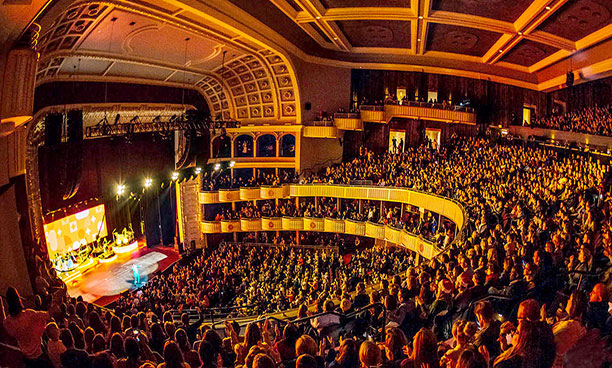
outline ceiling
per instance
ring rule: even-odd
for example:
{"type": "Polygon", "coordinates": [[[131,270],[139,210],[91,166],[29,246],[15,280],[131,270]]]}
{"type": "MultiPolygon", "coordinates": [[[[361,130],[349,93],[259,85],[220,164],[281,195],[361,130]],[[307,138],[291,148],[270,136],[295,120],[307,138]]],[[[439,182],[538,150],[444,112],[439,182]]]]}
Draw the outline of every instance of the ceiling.
{"type": "MultiPolygon", "coordinates": [[[[586,67],[584,54],[597,47],[610,49],[611,44],[601,45],[612,38],[612,1],[606,0],[337,0],[230,0],[236,5],[282,35],[302,52],[316,58],[333,59],[355,66],[397,69],[417,70],[421,66],[426,71],[463,75],[485,77],[538,90],[548,90],[556,82],[549,82],[551,75],[543,71],[549,67],[562,64],[576,56],[578,67],[586,67]]],[[[578,69],[570,62],[565,71],[578,69]]],[[[590,60],[598,63],[605,60],[590,60]]],[[[583,76],[578,72],[577,79],[583,76]]]]}
{"type": "Polygon", "coordinates": [[[280,122],[295,123],[299,109],[299,96],[293,70],[282,54],[253,42],[232,29],[208,23],[200,16],[170,2],[153,1],[149,3],[117,0],[91,1],[57,0],[37,22],[42,26],[37,48],[41,55],[38,66],[37,85],[53,81],[95,81],[138,82],[199,89],[207,100],[213,115],[256,122],[273,118],[280,122]]]}
{"type": "Polygon", "coordinates": [[[564,85],[567,71],[575,71],[576,84],[612,74],[612,0],[204,0],[103,0],[95,1],[71,0],[33,1],[28,5],[0,5],[0,20],[13,15],[20,18],[5,31],[5,38],[16,37],[33,18],[41,28],[37,46],[41,54],[37,77],[37,84],[60,80],[105,80],[149,83],[197,88],[205,96],[213,114],[253,122],[275,119],[289,123],[300,122],[300,101],[297,76],[292,63],[296,57],[307,62],[343,67],[419,71],[485,79],[546,92],[564,85]],[[20,13],[19,7],[28,7],[28,12],[20,13]],[[43,14],[35,17],[42,8],[43,14]]]}

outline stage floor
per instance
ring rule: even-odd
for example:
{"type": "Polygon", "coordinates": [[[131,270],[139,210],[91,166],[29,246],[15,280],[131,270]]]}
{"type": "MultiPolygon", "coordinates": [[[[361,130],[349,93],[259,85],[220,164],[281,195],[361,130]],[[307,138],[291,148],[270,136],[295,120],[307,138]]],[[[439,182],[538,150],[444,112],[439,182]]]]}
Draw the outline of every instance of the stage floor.
{"type": "Polygon", "coordinates": [[[142,247],[130,254],[118,255],[117,259],[110,263],[102,263],[67,284],[69,294],[73,297],[82,296],[85,301],[92,302],[102,306],[109,304],[116,300],[122,292],[135,288],[132,265],[138,265],[141,278],[141,285],[147,282],[149,277],[158,270],[163,271],[180,259],[178,252],[171,248],[161,246],[154,248],[142,247]]]}

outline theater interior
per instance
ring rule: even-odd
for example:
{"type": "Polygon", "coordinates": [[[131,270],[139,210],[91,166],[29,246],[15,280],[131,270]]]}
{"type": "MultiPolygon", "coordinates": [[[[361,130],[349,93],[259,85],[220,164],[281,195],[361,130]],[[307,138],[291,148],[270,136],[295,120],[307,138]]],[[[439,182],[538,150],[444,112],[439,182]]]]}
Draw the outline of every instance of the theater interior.
{"type": "Polygon", "coordinates": [[[612,0],[0,0],[0,367],[101,368],[487,368],[612,367],[612,0]]]}

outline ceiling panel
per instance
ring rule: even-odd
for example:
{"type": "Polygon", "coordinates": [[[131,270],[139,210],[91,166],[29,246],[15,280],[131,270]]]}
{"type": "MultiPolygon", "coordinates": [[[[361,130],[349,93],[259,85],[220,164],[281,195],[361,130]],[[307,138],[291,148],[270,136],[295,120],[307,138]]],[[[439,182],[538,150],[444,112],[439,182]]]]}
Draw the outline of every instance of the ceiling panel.
{"type": "Polygon", "coordinates": [[[533,0],[433,0],[432,9],[452,12],[469,14],[489,18],[510,22],[514,22],[529,6],[533,0]]]}
{"type": "Polygon", "coordinates": [[[577,41],[605,26],[612,23],[612,0],[577,0],[570,1],[557,12],[550,17],[539,29],[568,39],[573,41],[577,41]]]}
{"type": "Polygon", "coordinates": [[[194,84],[201,80],[203,76],[202,74],[188,73],[180,72],[176,72],[167,80],[169,81],[179,83],[183,83],[194,84]]]}
{"type": "Polygon", "coordinates": [[[321,0],[321,2],[325,7],[330,8],[357,7],[410,7],[410,0],[321,0]]]}
{"type": "Polygon", "coordinates": [[[60,70],[60,74],[71,74],[96,75],[100,75],[107,69],[111,62],[105,60],[91,59],[87,58],[67,57],[64,61],[60,70]]]}
{"type": "Polygon", "coordinates": [[[502,57],[501,61],[512,63],[528,67],[534,64],[558,51],[558,49],[547,45],[528,40],[524,40],[502,57]]]}
{"type": "Polygon", "coordinates": [[[352,21],[342,21],[336,22],[353,47],[374,47],[397,48],[410,48],[410,22],[406,21],[359,20],[352,21]]]}
{"type": "Polygon", "coordinates": [[[440,24],[430,23],[428,28],[427,43],[427,50],[447,52],[482,57],[493,45],[499,38],[502,34],[477,29],[444,24],[440,24]]]}
{"type": "Polygon", "coordinates": [[[129,63],[116,63],[110,70],[107,74],[108,76],[131,77],[149,79],[164,80],[173,72],[168,69],[160,68],[144,65],[135,64],[129,63]]]}

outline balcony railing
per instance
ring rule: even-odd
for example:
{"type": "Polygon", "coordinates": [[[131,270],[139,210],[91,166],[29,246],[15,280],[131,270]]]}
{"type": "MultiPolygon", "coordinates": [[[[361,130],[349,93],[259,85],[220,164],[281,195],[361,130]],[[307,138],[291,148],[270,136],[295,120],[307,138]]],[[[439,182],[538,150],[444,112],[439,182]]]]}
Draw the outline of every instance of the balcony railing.
{"type": "MultiPolygon", "coordinates": [[[[439,250],[433,243],[405,230],[377,223],[327,218],[295,217],[269,218],[265,217],[260,219],[242,219],[238,221],[202,221],[202,231],[207,234],[212,233],[246,231],[278,231],[283,230],[296,231],[319,231],[343,233],[370,237],[401,245],[417,252],[427,258],[431,258],[438,254],[439,250]]],[[[459,203],[451,199],[430,193],[404,188],[389,187],[311,184],[302,185],[296,184],[286,184],[278,187],[269,186],[258,188],[249,188],[249,200],[256,199],[268,199],[275,195],[280,196],[275,198],[304,197],[328,197],[335,198],[373,200],[409,204],[443,216],[455,223],[458,233],[462,232],[467,219],[464,207],[459,203]],[[259,189],[260,198],[254,198],[250,195],[257,193],[254,189],[259,189]]],[[[219,201],[214,203],[224,202],[223,197],[239,198],[240,190],[233,190],[234,193],[220,194],[227,191],[220,191],[219,201]]],[[[205,196],[201,192],[200,199],[214,199],[214,196],[205,196]]]]}

